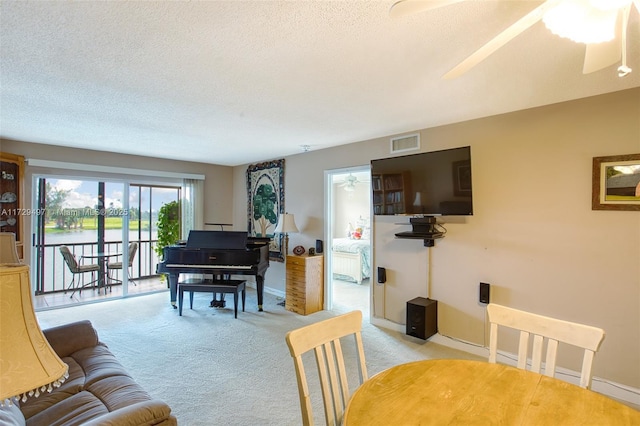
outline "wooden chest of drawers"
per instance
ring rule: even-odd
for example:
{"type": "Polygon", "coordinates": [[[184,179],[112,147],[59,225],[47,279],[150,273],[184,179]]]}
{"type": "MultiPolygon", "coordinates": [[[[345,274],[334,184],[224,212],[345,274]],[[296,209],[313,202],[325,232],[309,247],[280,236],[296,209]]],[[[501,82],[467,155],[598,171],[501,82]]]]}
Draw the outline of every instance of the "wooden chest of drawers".
{"type": "Polygon", "coordinates": [[[323,256],[319,255],[313,256],[297,256],[287,255],[286,272],[286,291],[285,308],[302,315],[307,315],[318,311],[323,310],[324,294],[324,275],[323,256]]]}

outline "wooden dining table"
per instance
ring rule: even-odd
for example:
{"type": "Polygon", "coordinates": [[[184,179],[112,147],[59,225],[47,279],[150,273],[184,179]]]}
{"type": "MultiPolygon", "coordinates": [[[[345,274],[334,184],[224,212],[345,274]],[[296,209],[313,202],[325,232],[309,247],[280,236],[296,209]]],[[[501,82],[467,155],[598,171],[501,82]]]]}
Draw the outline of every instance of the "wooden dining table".
{"type": "Polygon", "coordinates": [[[343,419],[344,426],[401,425],[617,425],[640,425],[640,412],[628,406],[600,394],[560,380],[509,366],[479,361],[443,359],[439,360],[425,360],[398,365],[378,373],[360,386],[353,394],[346,408],[343,419]]]}

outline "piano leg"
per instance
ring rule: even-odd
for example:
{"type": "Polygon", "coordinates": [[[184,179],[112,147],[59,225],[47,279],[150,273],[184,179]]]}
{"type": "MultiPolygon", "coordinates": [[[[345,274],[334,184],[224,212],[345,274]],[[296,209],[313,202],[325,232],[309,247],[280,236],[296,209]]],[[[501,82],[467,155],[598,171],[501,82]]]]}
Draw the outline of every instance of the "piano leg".
{"type": "Polygon", "coordinates": [[[213,299],[210,303],[210,307],[217,307],[224,308],[226,305],[225,297],[224,293],[221,293],[220,297],[218,300],[217,293],[213,293],[213,299]]]}
{"type": "Polygon", "coordinates": [[[177,289],[179,274],[168,274],[170,293],[170,300],[171,306],[175,309],[177,309],[176,301],[177,295],[177,289]]]}
{"type": "Polygon", "coordinates": [[[262,312],[263,310],[263,299],[264,279],[264,275],[258,274],[256,276],[257,297],[258,305],[258,311],[262,312]]]}

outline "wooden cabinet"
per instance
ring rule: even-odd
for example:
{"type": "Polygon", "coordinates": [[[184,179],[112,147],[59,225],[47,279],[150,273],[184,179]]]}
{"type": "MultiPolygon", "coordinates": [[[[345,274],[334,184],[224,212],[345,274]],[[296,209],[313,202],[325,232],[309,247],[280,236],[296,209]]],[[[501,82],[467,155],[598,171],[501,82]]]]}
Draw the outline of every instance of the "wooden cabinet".
{"type": "Polygon", "coordinates": [[[0,152],[0,232],[11,232],[16,234],[16,246],[20,259],[24,259],[24,244],[23,217],[29,215],[23,208],[23,199],[24,157],[13,154],[0,152]]]}
{"type": "Polygon", "coordinates": [[[288,255],[286,261],[286,291],[285,308],[302,315],[307,315],[318,311],[323,310],[324,294],[324,275],[323,256],[318,255],[312,256],[298,256],[288,255]]]}
{"type": "Polygon", "coordinates": [[[404,214],[410,211],[409,206],[412,202],[411,197],[411,182],[408,173],[390,173],[388,174],[380,174],[372,176],[373,195],[373,208],[374,214],[404,214]]]}

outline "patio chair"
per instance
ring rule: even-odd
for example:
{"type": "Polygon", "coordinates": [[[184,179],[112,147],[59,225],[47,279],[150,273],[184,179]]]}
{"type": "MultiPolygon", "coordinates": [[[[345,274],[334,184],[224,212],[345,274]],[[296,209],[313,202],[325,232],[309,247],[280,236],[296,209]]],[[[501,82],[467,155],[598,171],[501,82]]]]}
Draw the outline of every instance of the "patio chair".
{"type": "Polygon", "coordinates": [[[100,264],[90,264],[82,265],[78,263],[75,257],[67,246],[61,245],[59,249],[68,267],[72,274],[72,279],[65,291],[73,289],[70,297],[72,298],[74,293],[78,290],[80,294],[84,287],[93,286],[98,280],[95,273],[100,270],[100,264]],[[91,273],[92,275],[92,281],[84,285],[84,274],[91,273]],[[76,276],[80,275],[82,282],[83,283],[76,287],[76,276]]]}
{"type": "MultiPolygon", "coordinates": [[[[133,261],[137,252],[138,248],[138,242],[130,242],[128,249],[128,266],[127,270],[129,281],[134,283],[134,285],[137,285],[135,281],[132,279],[131,272],[133,261]]],[[[123,270],[123,265],[122,261],[119,262],[115,262],[107,263],[107,270],[109,282],[122,283],[122,280],[114,278],[112,275],[112,271],[117,270],[123,270]]]]}
{"type": "Polygon", "coordinates": [[[12,264],[21,263],[17,252],[16,245],[16,238],[14,233],[10,232],[0,232],[0,264],[12,264]]]}

